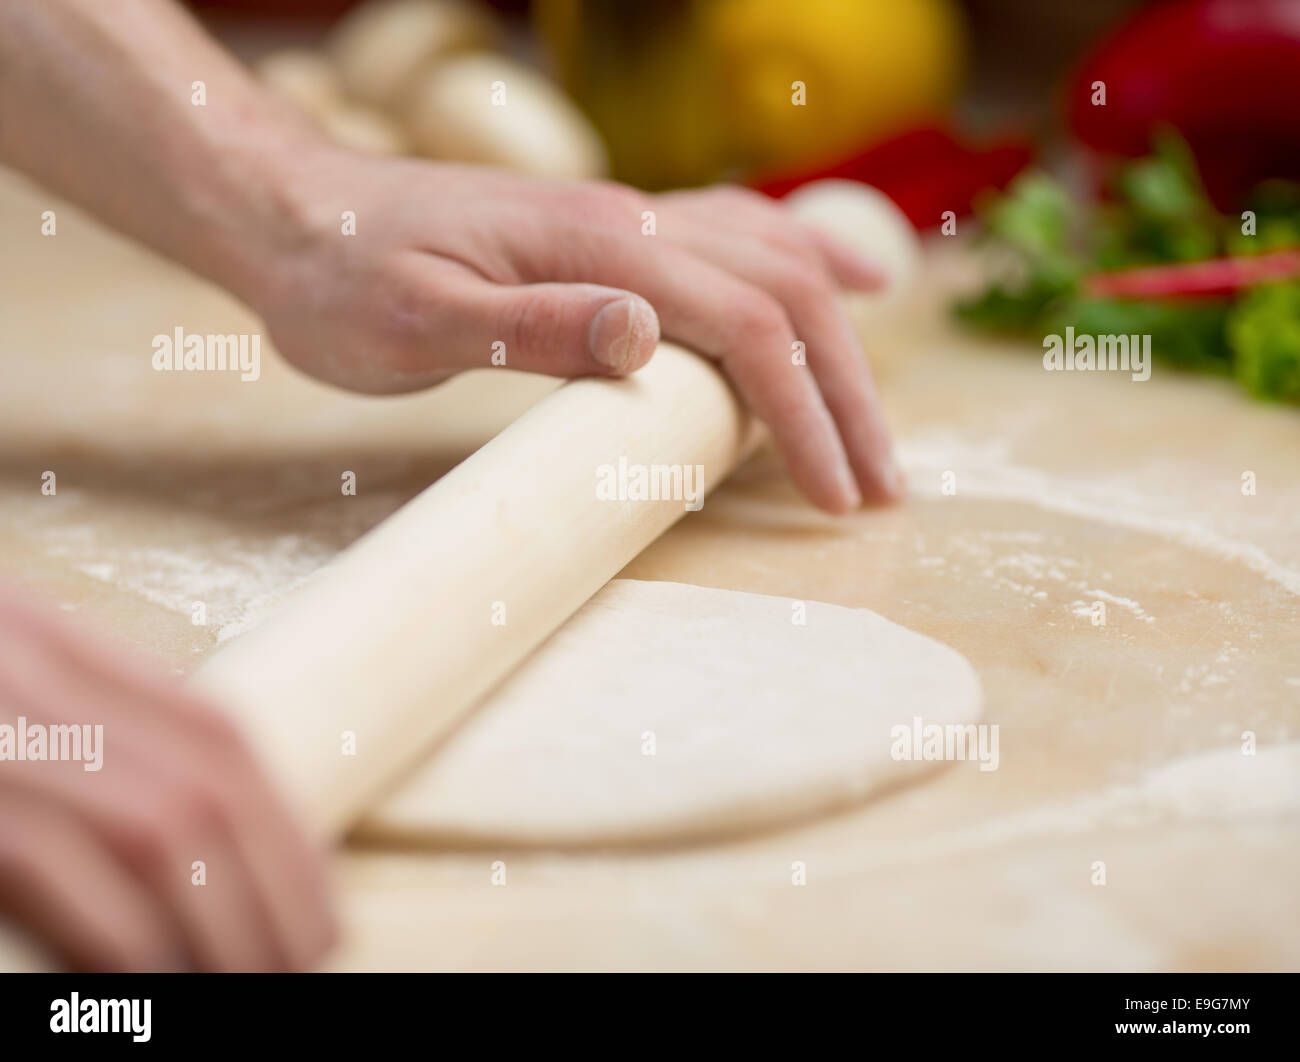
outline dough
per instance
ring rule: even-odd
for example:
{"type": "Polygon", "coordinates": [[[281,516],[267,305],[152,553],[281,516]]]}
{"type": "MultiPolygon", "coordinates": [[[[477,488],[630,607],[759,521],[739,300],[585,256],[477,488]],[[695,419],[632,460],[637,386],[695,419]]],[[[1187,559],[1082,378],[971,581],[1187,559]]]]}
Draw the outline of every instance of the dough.
{"type": "Polygon", "coordinates": [[[933,317],[932,311],[918,307],[917,301],[926,297],[915,283],[920,270],[921,244],[910,221],[887,195],[872,187],[856,181],[830,179],[807,183],[783,200],[804,222],[823,230],[872,261],[884,275],[885,283],[879,291],[869,293],[847,292],[840,296],[858,335],[863,339],[873,372],[879,380],[897,371],[902,353],[915,346],[914,337],[917,317],[933,317]]]}
{"type": "Polygon", "coordinates": [[[418,77],[406,99],[405,111],[408,133],[417,150],[428,157],[503,166],[528,173],[559,178],[591,178],[603,176],[608,169],[604,145],[587,119],[559,89],[537,72],[507,58],[486,52],[460,55],[434,65],[418,77]]]}
{"type": "Polygon", "coordinates": [[[887,281],[881,295],[900,300],[910,291],[919,272],[922,249],[914,226],[892,199],[877,189],[862,182],[838,179],[824,179],[803,185],[785,199],[786,205],[797,213],[802,221],[824,231],[865,256],[878,266],[887,281]]]}
{"type": "Polygon", "coordinates": [[[363,106],[346,104],[335,108],[326,109],[319,117],[319,125],[339,145],[362,153],[378,155],[401,155],[407,152],[408,144],[400,128],[383,113],[363,106]]]}
{"type": "Polygon", "coordinates": [[[259,61],[256,67],[258,77],[272,92],[296,106],[312,118],[319,119],[327,112],[342,105],[343,99],[341,84],[336,70],[325,57],[311,50],[299,48],[289,48],[272,52],[259,61]]]}
{"type": "Polygon", "coordinates": [[[431,62],[463,49],[491,47],[500,35],[499,25],[490,11],[466,0],[372,0],[349,13],[331,33],[326,47],[335,60],[349,95],[361,102],[382,109],[396,106],[418,71],[431,62]]]}
{"type": "Polygon", "coordinates": [[[920,716],[926,723],[970,723],[980,716],[980,685],[968,662],[951,648],[863,610],[806,601],[806,626],[792,623],[796,603],[790,599],[681,584],[620,579],[612,581],[539,649],[436,751],[418,773],[360,827],[361,833],[408,839],[568,844],[675,840],[745,831],[830,810],[917,776],[933,763],[891,760],[891,728],[920,716]],[[652,733],[655,754],[644,752],[652,733]]]}

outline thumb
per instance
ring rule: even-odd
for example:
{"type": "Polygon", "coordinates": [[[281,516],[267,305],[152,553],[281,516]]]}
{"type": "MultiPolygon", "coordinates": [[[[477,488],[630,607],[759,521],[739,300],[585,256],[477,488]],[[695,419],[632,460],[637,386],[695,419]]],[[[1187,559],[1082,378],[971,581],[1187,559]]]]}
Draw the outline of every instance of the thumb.
{"type": "Polygon", "coordinates": [[[457,294],[456,307],[447,311],[454,334],[451,342],[442,345],[444,357],[463,369],[490,364],[561,377],[593,375],[617,376],[635,371],[649,360],[659,339],[659,318],[645,298],[624,290],[589,284],[538,283],[513,287],[483,283],[457,294]],[[496,352],[504,353],[504,362],[492,358],[496,352]]]}

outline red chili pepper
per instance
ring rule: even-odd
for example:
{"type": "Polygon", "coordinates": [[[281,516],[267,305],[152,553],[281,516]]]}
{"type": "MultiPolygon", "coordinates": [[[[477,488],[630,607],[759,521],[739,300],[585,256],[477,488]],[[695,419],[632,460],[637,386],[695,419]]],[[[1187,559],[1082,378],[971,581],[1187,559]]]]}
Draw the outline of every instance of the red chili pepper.
{"type": "Polygon", "coordinates": [[[1084,58],[1068,89],[1067,125],[1081,142],[1099,152],[1136,158],[1149,152],[1153,133],[1160,125],[1173,125],[1189,143],[1211,196],[1220,207],[1230,210],[1251,187],[1269,177],[1300,178],[1300,0],[1171,0],[1143,8],[1084,58]],[[1104,86],[1105,104],[1098,103],[1100,87],[1104,86]]]}
{"type": "Polygon", "coordinates": [[[1300,277],[1300,247],[1253,256],[1227,257],[1196,262],[1134,268],[1093,274],[1084,278],[1081,285],[1085,294],[1100,297],[1128,299],[1179,297],[1189,298],[1230,296],[1255,285],[1300,277]]]}
{"type": "Polygon", "coordinates": [[[1009,136],[983,149],[967,145],[942,126],[928,126],[914,129],[834,163],[795,174],[774,175],[751,182],[753,187],[778,198],[813,180],[832,178],[858,180],[872,185],[891,197],[917,228],[940,225],[944,211],[952,211],[960,216],[970,213],[974,199],[984,189],[1005,187],[1032,159],[1032,152],[1025,140],[1009,136]]]}

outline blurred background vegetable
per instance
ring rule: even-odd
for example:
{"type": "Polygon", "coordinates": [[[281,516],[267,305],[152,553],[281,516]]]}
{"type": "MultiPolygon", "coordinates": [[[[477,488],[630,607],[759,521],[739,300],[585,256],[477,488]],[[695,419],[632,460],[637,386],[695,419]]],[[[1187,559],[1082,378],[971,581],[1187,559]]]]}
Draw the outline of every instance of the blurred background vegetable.
{"type": "Polygon", "coordinates": [[[951,106],[962,83],[965,66],[965,24],[958,5],[950,0],[801,0],[665,0],[652,4],[613,4],[597,0],[538,0],[534,7],[536,25],[557,66],[560,80],[589,114],[609,145],[615,177],[649,188],[697,184],[716,179],[821,164],[945,113],[951,106]],[[794,102],[800,84],[805,87],[803,102],[794,102]]]}
{"type": "Polygon", "coordinates": [[[1300,9],[1294,0],[1169,0],[1149,5],[1111,32],[1084,58],[1068,90],[1067,125],[1076,138],[1100,155],[1138,156],[1146,152],[1155,129],[1162,125],[1176,129],[1191,149],[1212,199],[1225,210],[1235,205],[1263,179],[1273,177],[1300,179],[1300,9]],[[1096,84],[1105,85],[1105,105],[1094,103],[1096,84]]]}
{"type": "Polygon", "coordinates": [[[1063,333],[1068,325],[1079,335],[1151,335],[1154,354],[1185,368],[1234,375],[1255,397],[1300,402],[1300,250],[1274,250],[1291,242],[1300,227],[1300,187],[1269,181],[1246,200],[1268,205],[1254,217],[1254,236],[1244,238],[1242,217],[1218,213],[1203,190],[1189,149],[1174,133],[1159,136],[1155,154],[1128,164],[1114,174],[1110,197],[1097,205],[1077,201],[1058,180],[1041,173],[1025,174],[1005,194],[987,201],[982,211],[983,241],[998,273],[980,295],[956,305],[957,316],[974,326],[997,332],[1038,336],[1063,333]]]}

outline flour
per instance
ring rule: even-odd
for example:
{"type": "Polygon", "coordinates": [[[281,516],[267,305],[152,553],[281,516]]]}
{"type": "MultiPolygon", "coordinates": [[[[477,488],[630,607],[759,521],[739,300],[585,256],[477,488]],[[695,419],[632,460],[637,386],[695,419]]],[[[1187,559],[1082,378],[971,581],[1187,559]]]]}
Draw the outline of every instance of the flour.
{"type": "MultiPolygon", "coordinates": [[[[1217,558],[1242,565],[1292,594],[1300,595],[1300,571],[1281,562],[1253,543],[1243,542],[1213,528],[1219,518],[1213,510],[1188,512],[1175,497],[1159,489],[1160,469],[1151,470],[1144,483],[1136,484],[1134,470],[1125,468],[1123,478],[1072,480],[1064,475],[1016,465],[1010,460],[1010,445],[1004,441],[964,438],[948,428],[908,438],[898,448],[913,491],[923,496],[943,497],[940,477],[947,471],[961,470],[957,481],[959,495],[1022,502],[1039,508],[1151,534],[1217,558]]],[[[1287,528],[1278,538],[1294,538],[1287,528]]]]}
{"type": "MultiPolygon", "coordinates": [[[[1040,534],[1016,532],[981,532],[977,534],[963,533],[949,536],[942,544],[943,553],[918,557],[916,566],[943,575],[959,575],[965,570],[955,559],[961,557],[973,562],[980,577],[988,580],[996,587],[1024,597],[1033,605],[1048,601],[1055,591],[1066,590],[1113,605],[1148,623],[1156,622],[1136,600],[1091,585],[1081,574],[1082,564],[1072,557],[1050,555],[1038,550],[1027,550],[999,556],[993,547],[1008,544],[1033,544],[1041,547],[1045,537],[1040,534]],[[949,565],[948,556],[955,558],[949,565]]],[[[1093,605],[1087,601],[1075,599],[1066,606],[1073,615],[1087,619],[1093,615],[1093,605]]],[[[920,552],[926,548],[926,540],[922,537],[917,540],[915,548],[920,552]]],[[[1103,573],[1102,580],[1111,579],[1110,573],[1103,573]]]]}
{"type": "MultiPolygon", "coordinates": [[[[1141,619],[1148,623],[1155,623],[1155,618],[1147,614],[1138,602],[1130,598],[1118,596],[1100,589],[1084,589],[1084,596],[1116,606],[1128,612],[1136,618],[1141,619]]],[[[1092,614],[1092,607],[1084,601],[1077,601],[1072,604],[1071,610],[1073,614],[1087,617],[1092,614]]]]}
{"type": "MultiPolygon", "coordinates": [[[[203,605],[203,625],[214,631],[218,645],[254,626],[290,593],[306,582],[354,539],[387,516],[405,499],[398,492],[382,491],[368,498],[351,500],[343,509],[319,503],[301,511],[301,531],[289,534],[250,530],[223,536],[195,535],[193,545],[130,544],[158,539],[156,521],[146,517],[132,517],[126,526],[110,518],[104,526],[78,523],[51,526],[43,531],[42,550],[46,556],[63,560],[80,573],[186,617],[192,617],[197,603],[203,605]]],[[[58,498],[65,507],[87,504],[85,492],[75,497],[58,498]]]]}
{"type": "Polygon", "coordinates": [[[1187,822],[1257,822],[1263,819],[1291,819],[1300,824],[1300,743],[1259,747],[1253,756],[1242,755],[1239,745],[1213,749],[1145,771],[1136,781],[1068,802],[1048,804],[982,822],[964,824],[958,829],[900,841],[892,850],[881,855],[880,862],[887,864],[940,857],[1016,843],[1032,836],[1058,837],[1064,834],[1087,834],[1108,828],[1133,829],[1187,822]]]}
{"type": "MultiPolygon", "coordinates": [[[[187,550],[121,547],[95,543],[92,536],[77,535],[82,548],[99,556],[112,556],[113,562],[77,563],[76,570],[174,612],[190,615],[197,602],[203,604],[206,625],[215,628],[218,644],[254,625],[260,616],[327,562],[336,552],[302,536],[276,536],[257,545],[242,540],[218,542],[187,550]]],[[[68,547],[65,542],[60,549],[66,555],[68,547]]]]}

